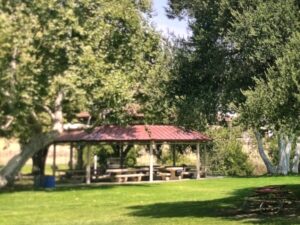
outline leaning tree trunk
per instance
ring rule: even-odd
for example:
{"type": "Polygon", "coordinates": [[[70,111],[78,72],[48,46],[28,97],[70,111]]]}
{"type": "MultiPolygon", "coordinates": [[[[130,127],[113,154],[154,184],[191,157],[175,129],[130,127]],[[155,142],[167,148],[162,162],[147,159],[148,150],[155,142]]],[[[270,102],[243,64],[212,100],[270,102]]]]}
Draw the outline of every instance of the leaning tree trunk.
{"type": "Polygon", "coordinates": [[[261,157],[267,169],[267,172],[270,174],[275,174],[276,172],[276,168],[274,167],[269,159],[265,153],[264,149],[261,135],[258,131],[254,131],[258,146],[258,150],[261,157]]]}
{"type": "Polygon", "coordinates": [[[60,90],[57,95],[54,104],[54,113],[47,107],[45,105],[45,110],[48,112],[52,119],[53,123],[53,131],[46,133],[40,133],[33,136],[29,141],[29,142],[21,147],[21,151],[18,155],[14,156],[0,172],[0,188],[5,186],[8,184],[13,184],[14,179],[17,174],[27,161],[30,158],[35,154],[41,150],[51,145],[59,134],[63,132],[63,119],[62,106],[62,102],[64,98],[63,90],[60,90]]]}
{"type": "Polygon", "coordinates": [[[32,169],[32,174],[35,175],[44,175],[45,173],[45,166],[48,153],[49,146],[48,148],[48,146],[34,154],[32,158],[32,164],[33,162],[32,169]]]}
{"type": "Polygon", "coordinates": [[[53,143],[54,139],[58,136],[58,132],[54,131],[53,132],[38,134],[32,137],[29,142],[25,145],[22,146],[21,151],[18,155],[14,156],[0,172],[0,187],[6,186],[8,184],[12,184],[16,175],[24,165],[29,158],[30,158],[36,153],[42,149],[46,148],[47,147],[53,143]]]}
{"type": "Polygon", "coordinates": [[[296,145],[295,154],[293,159],[292,172],[295,173],[299,173],[299,166],[300,150],[300,138],[298,138],[297,141],[296,145]]]}

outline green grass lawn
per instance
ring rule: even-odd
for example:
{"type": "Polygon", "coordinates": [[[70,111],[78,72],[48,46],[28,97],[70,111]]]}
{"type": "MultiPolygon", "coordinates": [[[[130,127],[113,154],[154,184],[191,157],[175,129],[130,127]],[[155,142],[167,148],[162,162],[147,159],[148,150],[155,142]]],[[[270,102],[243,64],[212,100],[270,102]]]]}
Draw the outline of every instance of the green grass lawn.
{"type": "Polygon", "coordinates": [[[124,225],[145,224],[179,224],[183,225],[190,224],[300,224],[300,218],[283,218],[279,216],[270,218],[262,217],[243,219],[236,216],[232,213],[236,208],[241,206],[244,197],[248,195],[252,188],[262,186],[274,184],[284,184],[295,191],[298,196],[300,195],[300,181],[299,177],[293,176],[288,177],[233,178],[184,181],[155,184],[125,185],[88,187],[58,188],[54,190],[34,190],[30,188],[17,188],[4,190],[0,191],[0,224],[22,225],[43,224],[66,224],[70,225],[89,224],[120,224],[124,225]]]}

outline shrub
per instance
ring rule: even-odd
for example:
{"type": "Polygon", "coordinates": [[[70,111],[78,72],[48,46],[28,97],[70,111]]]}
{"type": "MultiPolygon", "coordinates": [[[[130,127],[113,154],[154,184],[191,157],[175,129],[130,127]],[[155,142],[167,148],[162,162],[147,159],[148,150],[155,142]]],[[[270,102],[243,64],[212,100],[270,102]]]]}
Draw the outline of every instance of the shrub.
{"type": "Polygon", "coordinates": [[[125,161],[124,162],[127,167],[134,167],[137,163],[137,158],[139,155],[140,148],[138,147],[132,147],[128,152],[125,158],[125,161]]]}
{"type": "Polygon", "coordinates": [[[239,128],[220,128],[211,132],[211,136],[214,140],[209,147],[209,160],[208,164],[210,167],[210,172],[213,174],[223,175],[238,176],[246,176],[251,175],[253,171],[253,167],[248,159],[248,155],[242,151],[242,145],[238,138],[240,135],[239,128]]]}

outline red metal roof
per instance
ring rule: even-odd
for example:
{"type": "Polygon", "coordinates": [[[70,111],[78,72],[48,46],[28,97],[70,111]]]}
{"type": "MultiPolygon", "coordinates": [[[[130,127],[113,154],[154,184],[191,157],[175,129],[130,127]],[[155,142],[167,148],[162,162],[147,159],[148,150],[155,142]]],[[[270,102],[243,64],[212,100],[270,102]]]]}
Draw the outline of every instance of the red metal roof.
{"type": "Polygon", "coordinates": [[[124,127],[120,126],[112,125],[103,126],[97,127],[90,132],[82,130],[72,131],[66,131],[57,138],[54,142],[69,142],[84,141],[107,142],[145,142],[154,141],[161,142],[165,141],[172,142],[203,142],[211,140],[209,137],[199,132],[191,130],[186,130],[180,127],[169,125],[133,125],[124,127]]]}

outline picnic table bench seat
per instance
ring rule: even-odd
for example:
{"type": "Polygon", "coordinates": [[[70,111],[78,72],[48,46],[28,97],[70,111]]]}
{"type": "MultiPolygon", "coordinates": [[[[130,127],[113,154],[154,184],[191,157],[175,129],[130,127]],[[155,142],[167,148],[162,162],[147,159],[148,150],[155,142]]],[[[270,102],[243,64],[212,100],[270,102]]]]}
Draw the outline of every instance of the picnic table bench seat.
{"type": "Polygon", "coordinates": [[[137,173],[135,174],[117,174],[112,177],[118,182],[127,182],[128,180],[128,178],[130,178],[134,180],[135,181],[140,181],[143,179],[141,178],[148,175],[141,173],[137,173]]]}

